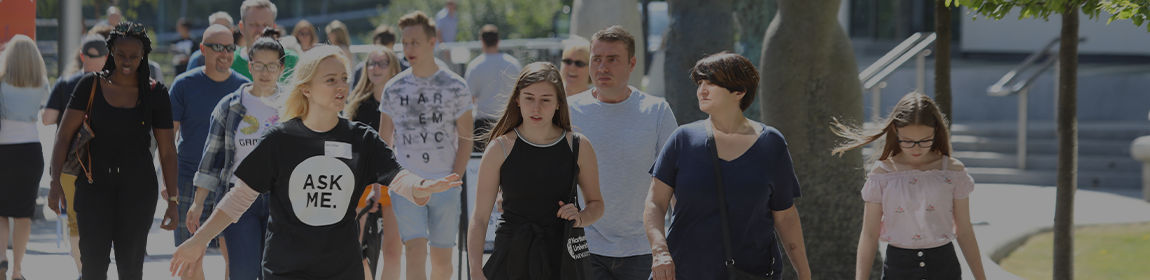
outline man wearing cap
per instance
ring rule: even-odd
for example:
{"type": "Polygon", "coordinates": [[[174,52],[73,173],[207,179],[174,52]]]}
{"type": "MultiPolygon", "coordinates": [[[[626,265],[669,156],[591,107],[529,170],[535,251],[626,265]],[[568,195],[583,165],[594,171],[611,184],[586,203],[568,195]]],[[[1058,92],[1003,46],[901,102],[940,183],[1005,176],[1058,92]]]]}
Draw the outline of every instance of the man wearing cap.
{"type": "MultiPolygon", "coordinates": [[[[101,70],[105,64],[109,52],[104,37],[99,35],[90,35],[84,38],[80,49],[82,65],[81,70],[65,78],[60,77],[52,88],[48,103],[42,113],[41,120],[44,125],[57,124],[62,117],[64,111],[76,86],[84,74],[101,70]]],[[[79,247],[79,231],[75,212],[72,204],[75,191],[74,181],[77,177],[66,174],[61,174],[61,184],[65,193],[67,208],[69,234],[72,250],[71,254],[75,261],[77,267],[77,271],[81,271],[81,266],[79,247]]]]}

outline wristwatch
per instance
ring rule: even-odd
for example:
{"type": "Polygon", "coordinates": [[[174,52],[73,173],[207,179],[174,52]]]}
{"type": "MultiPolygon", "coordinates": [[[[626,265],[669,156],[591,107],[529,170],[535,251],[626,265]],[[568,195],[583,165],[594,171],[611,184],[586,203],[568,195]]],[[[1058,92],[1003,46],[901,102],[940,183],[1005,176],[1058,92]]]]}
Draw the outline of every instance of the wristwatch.
{"type": "Polygon", "coordinates": [[[179,202],[176,196],[169,196],[168,201],[173,202],[175,202],[178,206],[179,202]]]}

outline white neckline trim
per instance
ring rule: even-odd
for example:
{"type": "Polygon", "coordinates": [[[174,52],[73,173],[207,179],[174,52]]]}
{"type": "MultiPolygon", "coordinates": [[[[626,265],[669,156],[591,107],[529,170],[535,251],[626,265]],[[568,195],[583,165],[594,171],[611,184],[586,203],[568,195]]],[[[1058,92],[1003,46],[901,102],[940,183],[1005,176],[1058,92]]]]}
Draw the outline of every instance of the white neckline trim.
{"type": "Polygon", "coordinates": [[[521,135],[517,128],[513,128],[514,132],[516,133],[518,138],[522,140],[524,142],[532,146],[542,148],[546,148],[554,146],[566,138],[567,134],[566,130],[561,138],[560,137],[551,143],[547,144],[540,144],[534,143],[528,140],[521,135]]]}

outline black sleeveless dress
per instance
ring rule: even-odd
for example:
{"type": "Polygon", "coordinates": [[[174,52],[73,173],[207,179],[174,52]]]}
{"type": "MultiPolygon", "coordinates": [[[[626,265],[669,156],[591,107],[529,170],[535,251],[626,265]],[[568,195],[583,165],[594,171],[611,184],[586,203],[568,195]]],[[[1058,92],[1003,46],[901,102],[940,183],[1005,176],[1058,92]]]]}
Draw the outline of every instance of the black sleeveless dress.
{"type": "Polygon", "coordinates": [[[565,135],[556,142],[545,144],[534,144],[517,137],[514,148],[507,156],[500,170],[500,183],[504,198],[502,218],[497,229],[493,253],[483,268],[484,274],[488,279],[565,279],[569,276],[561,272],[562,261],[567,249],[564,237],[565,220],[557,217],[560,201],[568,201],[573,182],[577,173],[576,159],[565,135]]]}

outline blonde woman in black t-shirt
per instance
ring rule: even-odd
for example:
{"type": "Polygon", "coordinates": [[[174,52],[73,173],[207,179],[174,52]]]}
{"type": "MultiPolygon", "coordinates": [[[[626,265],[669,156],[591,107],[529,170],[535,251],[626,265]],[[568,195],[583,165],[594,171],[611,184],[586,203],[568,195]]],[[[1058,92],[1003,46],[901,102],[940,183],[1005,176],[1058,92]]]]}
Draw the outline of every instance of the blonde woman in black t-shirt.
{"type": "MultiPolygon", "coordinates": [[[[306,53],[297,66],[287,88],[290,92],[284,110],[280,111],[282,123],[269,129],[251,153],[240,164],[234,173],[239,179],[204,225],[172,255],[170,270],[174,275],[188,273],[197,259],[203,255],[208,241],[241,216],[260,193],[270,193],[271,221],[268,226],[262,274],[265,279],[365,279],[366,269],[362,264],[354,206],[367,186],[389,185],[391,194],[403,197],[416,204],[426,204],[432,194],[462,185],[456,173],[437,180],[426,180],[402,169],[387,146],[371,127],[339,117],[339,112],[345,108],[349,89],[347,82],[349,64],[339,48],[332,46],[319,46],[306,53]]],[[[379,190],[376,186],[369,197],[378,201],[379,190]]]]}

